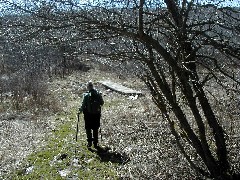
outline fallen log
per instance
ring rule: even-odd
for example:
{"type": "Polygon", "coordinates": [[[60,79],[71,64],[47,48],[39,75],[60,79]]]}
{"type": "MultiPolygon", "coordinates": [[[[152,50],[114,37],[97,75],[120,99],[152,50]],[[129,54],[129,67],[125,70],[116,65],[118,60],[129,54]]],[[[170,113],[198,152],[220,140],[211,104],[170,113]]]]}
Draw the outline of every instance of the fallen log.
{"type": "Polygon", "coordinates": [[[134,90],[130,88],[124,86],[120,84],[107,80],[108,81],[99,81],[99,83],[100,83],[104,86],[114,91],[124,94],[133,94],[142,95],[142,92],[134,90]]]}

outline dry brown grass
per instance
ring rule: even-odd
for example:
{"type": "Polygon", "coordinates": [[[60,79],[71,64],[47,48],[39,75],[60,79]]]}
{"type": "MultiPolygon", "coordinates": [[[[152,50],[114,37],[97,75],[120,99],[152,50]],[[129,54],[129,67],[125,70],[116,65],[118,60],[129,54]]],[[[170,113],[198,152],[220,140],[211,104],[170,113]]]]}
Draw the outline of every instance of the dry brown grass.
{"type": "MultiPolygon", "coordinates": [[[[144,96],[140,96],[135,100],[131,100],[128,95],[121,94],[105,89],[100,83],[95,83],[96,88],[102,91],[105,103],[103,108],[101,126],[102,138],[101,145],[108,146],[114,151],[125,155],[130,160],[117,167],[117,171],[120,178],[125,179],[197,179],[197,174],[192,171],[184,157],[180,154],[174,138],[170,133],[167,122],[163,119],[160,112],[152,102],[150,94],[144,84],[136,78],[129,76],[120,76],[116,73],[107,70],[101,71],[98,66],[95,66],[87,72],[75,72],[63,79],[56,79],[48,84],[48,97],[52,97],[54,100],[50,101],[49,106],[57,107],[68,116],[70,111],[77,111],[81,101],[82,94],[85,90],[85,83],[89,80],[95,82],[107,79],[111,80],[144,92],[144,96]]],[[[2,112],[0,116],[5,118],[0,121],[1,124],[0,129],[2,134],[1,141],[3,145],[1,149],[1,171],[9,171],[11,165],[18,165],[25,156],[44,144],[38,144],[38,142],[45,138],[55,126],[55,116],[53,112],[45,110],[48,117],[40,115],[33,121],[33,115],[7,115],[8,112],[2,112]],[[15,147],[21,147],[17,154],[14,150],[15,147]],[[11,141],[15,136],[19,137],[17,141],[11,141]],[[27,148],[33,146],[38,146],[34,148],[27,148]],[[25,151],[25,155],[21,154],[25,151]]],[[[239,167],[239,157],[236,157],[237,150],[239,143],[230,145],[234,147],[234,152],[231,151],[236,167],[239,167]]],[[[72,125],[75,126],[75,121],[72,125]]]]}

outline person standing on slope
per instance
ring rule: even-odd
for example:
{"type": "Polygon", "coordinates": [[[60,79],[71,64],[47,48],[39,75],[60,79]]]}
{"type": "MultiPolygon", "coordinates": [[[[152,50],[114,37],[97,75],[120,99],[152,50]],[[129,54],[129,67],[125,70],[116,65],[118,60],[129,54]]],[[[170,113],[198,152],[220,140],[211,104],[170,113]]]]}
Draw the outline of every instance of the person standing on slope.
{"type": "Polygon", "coordinates": [[[101,107],[104,103],[101,93],[95,89],[94,90],[93,84],[90,80],[87,84],[87,88],[88,90],[87,92],[83,94],[83,98],[81,106],[79,109],[79,113],[82,113],[82,111],[84,115],[85,127],[87,138],[88,145],[87,143],[87,145],[89,149],[92,145],[93,142],[94,148],[99,148],[98,143],[98,133],[100,126],[101,111],[101,107]]]}

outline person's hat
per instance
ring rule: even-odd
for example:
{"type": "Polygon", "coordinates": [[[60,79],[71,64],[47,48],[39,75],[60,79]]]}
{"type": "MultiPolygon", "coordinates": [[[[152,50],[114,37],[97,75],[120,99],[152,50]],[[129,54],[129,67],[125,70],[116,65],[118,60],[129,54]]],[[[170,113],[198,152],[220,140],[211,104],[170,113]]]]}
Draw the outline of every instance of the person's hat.
{"type": "Polygon", "coordinates": [[[93,86],[92,80],[91,82],[90,80],[87,84],[87,86],[93,86]]]}

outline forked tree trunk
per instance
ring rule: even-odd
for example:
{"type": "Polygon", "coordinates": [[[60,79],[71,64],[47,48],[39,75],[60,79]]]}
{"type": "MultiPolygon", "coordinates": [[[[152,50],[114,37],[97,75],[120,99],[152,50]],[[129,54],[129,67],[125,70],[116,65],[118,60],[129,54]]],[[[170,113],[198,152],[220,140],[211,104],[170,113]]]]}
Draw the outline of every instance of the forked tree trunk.
{"type": "MultiPolygon", "coordinates": [[[[168,117],[168,121],[171,129],[173,133],[177,140],[179,147],[181,151],[189,162],[192,167],[199,172],[204,175],[208,174],[209,177],[219,178],[222,177],[228,178],[227,173],[230,169],[229,163],[227,159],[227,153],[224,134],[222,127],[220,126],[210,105],[207,98],[202,86],[198,82],[198,77],[196,71],[191,75],[187,78],[185,71],[181,71],[181,68],[177,66],[170,68],[174,70],[177,78],[181,84],[181,91],[187,100],[189,108],[191,111],[196,123],[198,129],[198,133],[194,132],[193,128],[190,124],[180,104],[176,100],[176,95],[174,91],[170,86],[166,79],[165,75],[154,58],[152,47],[148,46],[149,54],[149,59],[145,59],[145,64],[149,69],[150,74],[145,82],[151,91],[154,101],[159,108],[161,110],[165,117],[168,117]],[[178,134],[179,132],[173,127],[173,121],[169,120],[166,104],[170,106],[178,121],[180,125],[180,128],[184,130],[189,141],[193,148],[195,148],[196,152],[201,158],[208,170],[208,172],[206,172],[194,162],[191,161],[184,149],[179,140],[182,137],[178,134]],[[206,127],[210,127],[212,131],[214,142],[216,145],[216,152],[210,148],[208,140],[207,141],[206,127]],[[208,126],[204,123],[204,119],[207,120],[208,126]],[[196,83],[191,86],[192,82],[193,79],[196,83]],[[166,99],[165,103],[162,97],[164,96],[166,99]],[[200,106],[196,105],[199,101],[200,106]],[[217,157],[213,156],[217,153],[217,157]],[[204,114],[200,114],[201,111],[204,114]]],[[[174,72],[171,72],[173,77],[174,72]]],[[[172,84],[175,86],[175,83],[172,84]]]]}
{"type": "Polygon", "coordinates": [[[222,127],[217,120],[213,111],[204,92],[202,87],[199,84],[197,88],[195,83],[194,89],[198,92],[197,95],[198,99],[204,114],[210,128],[211,128],[215,141],[216,145],[217,163],[217,167],[216,167],[220,174],[225,173],[230,170],[230,166],[228,161],[227,158],[227,151],[225,139],[224,132],[222,127]]]}
{"type": "MultiPolygon", "coordinates": [[[[179,104],[174,101],[174,96],[171,95],[168,90],[171,87],[166,87],[166,85],[158,75],[156,69],[152,68],[151,71],[151,81],[155,83],[155,87],[149,83],[147,84],[150,89],[155,89],[155,91],[152,91],[152,94],[155,100],[155,102],[164,115],[169,113],[166,109],[162,99],[157,98],[157,96],[161,97],[162,95],[167,98],[167,103],[171,106],[172,110],[181,126],[181,127],[186,133],[187,137],[192,145],[195,149],[198,155],[199,155],[209,171],[209,176],[214,178],[225,177],[225,179],[229,170],[229,164],[227,160],[227,153],[225,141],[223,131],[221,127],[218,123],[213,112],[203,91],[198,97],[202,110],[204,113],[205,119],[207,119],[208,124],[212,131],[214,136],[215,142],[217,148],[216,151],[217,157],[214,157],[214,153],[210,148],[206,138],[205,127],[203,123],[199,130],[199,135],[195,134],[179,104]],[[156,86],[161,90],[156,92],[156,86]]],[[[190,162],[191,166],[196,170],[200,172],[204,175],[208,174],[208,172],[206,172],[195,164],[196,162],[190,162]]],[[[198,114],[201,110],[196,108],[198,108],[196,104],[189,104],[190,109],[194,109],[200,111],[198,112],[194,111],[195,115],[195,121],[198,116],[198,114]]],[[[175,134],[180,133],[172,127],[171,128],[177,138],[181,138],[181,136],[175,134]]],[[[183,150],[182,146],[179,146],[183,154],[185,154],[186,158],[190,160],[186,155],[188,154],[183,150]]],[[[172,121],[169,120],[170,126],[172,126],[172,121]]]]}

